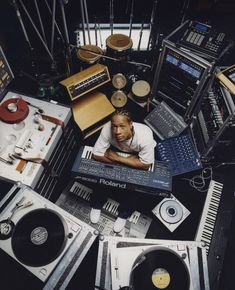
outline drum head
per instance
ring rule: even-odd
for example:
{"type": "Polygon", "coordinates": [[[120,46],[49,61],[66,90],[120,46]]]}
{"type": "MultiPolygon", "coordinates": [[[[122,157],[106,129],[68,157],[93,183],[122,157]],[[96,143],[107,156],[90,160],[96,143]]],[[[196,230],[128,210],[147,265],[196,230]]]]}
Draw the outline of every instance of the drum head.
{"type": "Polygon", "coordinates": [[[132,86],[132,92],[134,95],[135,96],[139,97],[143,97],[147,96],[150,92],[150,86],[148,82],[143,80],[138,80],[140,81],[136,81],[132,86]]]}
{"type": "Polygon", "coordinates": [[[93,45],[85,45],[78,49],[77,56],[79,59],[85,62],[89,63],[93,63],[100,59],[100,58],[103,53],[102,49],[97,46],[93,45]],[[91,53],[93,52],[97,54],[95,54],[91,53]],[[100,55],[95,55],[98,54],[100,55]]]}
{"type": "Polygon", "coordinates": [[[107,46],[112,49],[118,51],[124,51],[131,48],[133,44],[133,42],[131,38],[125,35],[121,34],[114,34],[110,36],[109,36],[106,41],[107,46]]]}
{"type": "Polygon", "coordinates": [[[114,75],[112,79],[112,83],[115,88],[117,89],[121,89],[125,87],[127,83],[127,80],[125,76],[121,73],[118,73],[114,75]]]}
{"type": "Polygon", "coordinates": [[[127,102],[127,97],[125,93],[123,91],[119,90],[115,92],[114,92],[111,98],[111,103],[112,103],[114,107],[119,108],[121,108],[125,106],[127,102]]]}

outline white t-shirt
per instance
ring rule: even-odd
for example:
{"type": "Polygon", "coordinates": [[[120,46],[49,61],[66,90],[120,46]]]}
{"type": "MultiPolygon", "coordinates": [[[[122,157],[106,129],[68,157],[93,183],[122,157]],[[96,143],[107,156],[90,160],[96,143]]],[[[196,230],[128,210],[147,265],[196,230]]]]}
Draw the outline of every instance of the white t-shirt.
{"type": "Polygon", "coordinates": [[[118,150],[123,151],[129,153],[138,153],[138,156],[141,162],[147,164],[152,164],[155,158],[154,155],[154,149],[156,145],[156,141],[154,140],[152,130],[147,126],[143,124],[139,123],[133,122],[134,133],[133,140],[131,138],[125,141],[121,142],[121,146],[117,141],[115,137],[112,133],[111,126],[111,122],[109,122],[103,127],[98,139],[97,140],[93,149],[93,154],[99,156],[103,156],[108,148],[112,145],[118,149],[118,150]]]}

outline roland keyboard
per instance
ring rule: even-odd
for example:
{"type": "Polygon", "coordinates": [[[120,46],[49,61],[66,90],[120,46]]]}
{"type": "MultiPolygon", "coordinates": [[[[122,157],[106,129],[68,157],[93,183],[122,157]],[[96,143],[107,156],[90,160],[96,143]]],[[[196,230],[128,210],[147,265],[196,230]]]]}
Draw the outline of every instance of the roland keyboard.
{"type": "Polygon", "coordinates": [[[77,157],[72,168],[72,172],[76,179],[82,180],[88,182],[116,188],[119,188],[123,190],[131,190],[139,192],[143,192],[151,194],[165,197],[169,197],[171,193],[172,187],[172,175],[168,163],[156,161],[153,170],[151,171],[142,170],[120,165],[116,164],[108,164],[101,162],[96,161],[92,159],[92,147],[86,146],[85,147],[81,147],[77,157]]]}
{"type": "Polygon", "coordinates": [[[221,275],[226,248],[228,240],[228,233],[230,228],[232,217],[232,213],[234,205],[234,194],[233,196],[234,189],[226,182],[223,184],[219,182],[212,180],[210,183],[201,217],[197,231],[195,239],[197,241],[203,242],[205,246],[208,257],[208,261],[209,277],[210,281],[211,289],[217,290],[219,286],[219,280],[221,275]]]}

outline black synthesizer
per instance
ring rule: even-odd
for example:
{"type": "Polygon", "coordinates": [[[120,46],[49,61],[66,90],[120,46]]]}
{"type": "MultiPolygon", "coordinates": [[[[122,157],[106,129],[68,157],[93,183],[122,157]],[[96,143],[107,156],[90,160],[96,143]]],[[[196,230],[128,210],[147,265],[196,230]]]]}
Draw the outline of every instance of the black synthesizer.
{"type": "Polygon", "coordinates": [[[232,216],[235,202],[234,195],[234,180],[231,181],[231,176],[227,176],[224,181],[211,180],[208,190],[207,195],[195,238],[196,241],[200,241],[205,245],[208,258],[208,266],[211,289],[216,290],[220,289],[220,280],[222,272],[226,249],[229,238],[229,231],[232,221],[232,216]]]}
{"type": "Polygon", "coordinates": [[[84,146],[86,147],[81,147],[76,159],[72,168],[72,174],[74,174],[75,178],[81,180],[110,187],[119,188],[123,190],[131,190],[139,192],[143,192],[151,194],[165,197],[169,197],[172,189],[172,176],[170,168],[168,163],[160,161],[154,164],[152,170],[147,171],[133,168],[116,164],[107,164],[102,162],[96,161],[92,159],[92,147],[88,146],[84,146]]]}

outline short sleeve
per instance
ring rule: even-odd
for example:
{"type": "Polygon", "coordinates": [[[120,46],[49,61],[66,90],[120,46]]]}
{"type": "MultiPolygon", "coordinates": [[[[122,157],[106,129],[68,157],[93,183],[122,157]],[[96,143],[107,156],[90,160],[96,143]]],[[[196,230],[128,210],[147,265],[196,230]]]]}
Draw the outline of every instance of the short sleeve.
{"type": "Polygon", "coordinates": [[[146,164],[150,164],[154,163],[155,157],[155,150],[156,142],[153,137],[153,134],[150,128],[147,127],[145,131],[144,137],[142,140],[140,148],[139,154],[138,154],[140,161],[146,164]]]}
{"type": "Polygon", "coordinates": [[[104,155],[106,151],[110,146],[111,132],[111,127],[110,123],[107,123],[102,129],[100,135],[97,140],[94,146],[93,150],[93,154],[99,156],[104,156],[104,155]]]}

